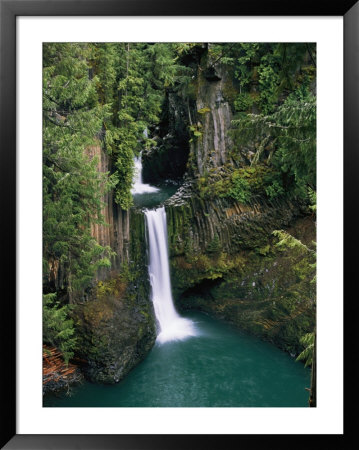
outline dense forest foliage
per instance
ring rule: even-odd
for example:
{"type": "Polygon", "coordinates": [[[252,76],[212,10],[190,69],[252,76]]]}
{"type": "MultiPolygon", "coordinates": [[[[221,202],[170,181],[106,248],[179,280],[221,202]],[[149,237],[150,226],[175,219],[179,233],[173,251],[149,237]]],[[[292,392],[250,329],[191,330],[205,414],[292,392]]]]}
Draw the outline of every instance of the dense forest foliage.
{"type": "Polygon", "coordinates": [[[307,44],[269,44],[249,43],[247,44],[224,44],[211,46],[209,54],[214,64],[220,60],[232,70],[235,83],[239,90],[229,95],[234,116],[230,132],[233,142],[230,153],[234,161],[240,161],[240,167],[224,167],[228,176],[223,180],[217,180],[217,173],[207,174],[205,178],[200,180],[200,191],[206,196],[215,195],[232,198],[243,203],[248,203],[257,195],[272,199],[285,195],[294,196],[313,203],[316,187],[316,105],[315,82],[316,77],[315,46],[307,44]],[[240,152],[243,147],[251,147],[254,154],[250,161],[242,162],[240,152]]]}
{"type": "Polygon", "coordinates": [[[65,282],[68,292],[86,287],[98,266],[109,264],[109,249],[101,248],[90,235],[90,223],[102,223],[101,208],[101,199],[105,190],[114,189],[117,203],[125,210],[132,205],[131,187],[134,169],[133,158],[143,147],[151,145],[151,140],[145,137],[144,130],[158,122],[165,91],[186,73],[186,68],[177,65],[172,45],[152,44],[44,44],[43,56],[43,166],[44,212],[43,216],[44,274],[48,271],[49,261],[60,261],[65,268],[65,282]],[[96,161],[88,158],[85,150],[100,141],[113,161],[114,173],[102,174],[96,170],[96,161]]]}
{"type": "MultiPolygon", "coordinates": [[[[224,65],[232,75],[237,89],[228,94],[233,116],[231,135],[233,146],[228,150],[236,164],[222,167],[226,176],[219,179],[214,171],[194,180],[194,188],[202,198],[217,196],[230,198],[245,204],[259,196],[271,200],[285,196],[298,199],[314,211],[316,198],[316,109],[315,90],[316,52],[314,44],[258,43],[197,44],[190,43],[49,43],[43,45],[43,265],[44,287],[44,341],[62,349],[68,361],[77,345],[72,322],[68,317],[71,303],[76,302],[76,295],[89,287],[98,268],[111,266],[112,249],[100,245],[91,234],[91,225],[105,223],[102,212],[104,192],[112,191],[116,202],[125,211],[133,205],[131,192],[134,170],[134,157],[143,149],[157,150],[152,131],[164,120],[166,95],[171,91],[193,105],[201,56],[207,51],[207,66],[224,65]],[[101,145],[113,163],[111,173],[99,173],[96,159],[89,158],[87,151],[93,145],[101,145]],[[53,267],[61,269],[61,285],[56,288],[48,282],[53,267]],[[252,160],[243,161],[239,150],[244,147],[251,147],[252,160]]],[[[194,124],[188,124],[190,139],[201,139],[201,130],[194,124]]],[[[192,174],[189,160],[187,173],[192,174]]]]}

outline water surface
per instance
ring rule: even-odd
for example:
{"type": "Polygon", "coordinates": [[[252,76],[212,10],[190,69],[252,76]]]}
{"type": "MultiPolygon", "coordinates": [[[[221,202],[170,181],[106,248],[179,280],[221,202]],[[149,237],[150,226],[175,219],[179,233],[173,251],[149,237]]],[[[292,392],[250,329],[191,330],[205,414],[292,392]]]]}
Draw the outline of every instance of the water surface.
{"type": "Polygon", "coordinates": [[[141,208],[148,208],[148,209],[156,207],[162,203],[170,197],[177,191],[178,187],[177,185],[164,185],[156,192],[150,192],[139,194],[134,194],[133,196],[134,206],[141,208]]]}
{"type": "Polygon", "coordinates": [[[242,333],[230,326],[200,313],[191,313],[184,316],[194,321],[198,335],[181,341],[173,341],[155,345],[145,360],[132,370],[124,380],[114,385],[102,385],[86,382],[72,390],[72,396],[63,395],[59,396],[49,395],[44,398],[44,406],[69,407],[304,407],[308,406],[308,392],[304,389],[310,387],[310,370],[303,365],[272,345],[242,333]]]}

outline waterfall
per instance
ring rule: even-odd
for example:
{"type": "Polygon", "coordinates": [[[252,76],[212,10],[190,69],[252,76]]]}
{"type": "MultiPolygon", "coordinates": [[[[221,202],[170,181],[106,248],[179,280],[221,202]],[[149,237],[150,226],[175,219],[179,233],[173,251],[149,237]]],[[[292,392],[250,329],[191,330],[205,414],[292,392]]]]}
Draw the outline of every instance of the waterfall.
{"type": "Polygon", "coordinates": [[[134,185],[131,191],[133,195],[139,194],[148,193],[158,192],[159,189],[148,184],[143,184],[142,179],[142,166],[141,153],[139,156],[134,158],[135,171],[134,184],[134,185]]]}
{"type": "MultiPolygon", "coordinates": [[[[165,207],[145,211],[146,222],[148,231],[149,255],[150,259],[148,268],[152,292],[152,299],[156,317],[159,327],[159,333],[156,341],[161,343],[173,340],[181,340],[196,335],[196,330],[192,321],[179,316],[174,306],[172,297],[168,255],[166,214],[165,207]]],[[[134,158],[135,170],[134,185],[132,189],[132,195],[158,192],[159,189],[148,184],[144,184],[142,180],[142,166],[141,155],[134,158]]]]}
{"type": "Polygon", "coordinates": [[[145,211],[148,231],[150,260],[149,265],[149,273],[152,291],[152,299],[157,320],[160,328],[157,341],[161,343],[173,340],[181,340],[196,335],[196,330],[192,321],[179,316],[174,307],[171,288],[168,253],[166,215],[165,208],[162,207],[157,209],[145,211]]]}

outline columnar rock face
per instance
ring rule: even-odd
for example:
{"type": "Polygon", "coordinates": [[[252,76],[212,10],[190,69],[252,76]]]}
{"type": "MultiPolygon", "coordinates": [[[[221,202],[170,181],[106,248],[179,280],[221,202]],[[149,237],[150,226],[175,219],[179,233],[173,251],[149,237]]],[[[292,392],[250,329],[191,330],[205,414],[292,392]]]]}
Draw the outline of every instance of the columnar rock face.
{"type": "MultiPolygon", "coordinates": [[[[112,194],[105,194],[103,213],[106,224],[92,226],[92,234],[102,246],[110,246],[115,253],[110,269],[102,268],[96,275],[91,292],[85,301],[78,302],[74,309],[73,316],[79,339],[77,355],[87,361],[84,371],[89,379],[96,382],[113,383],[120,381],[128,372],[144,358],[155,342],[156,336],[155,316],[150,298],[150,288],[147,269],[147,260],[144,218],[142,212],[134,210],[124,211],[113,202],[112,194]]],[[[98,171],[107,172],[111,170],[109,159],[99,144],[88,149],[89,157],[98,157],[98,171]]]]}
{"type": "Polygon", "coordinates": [[[196,86],[196,110],[190,118],[190,122],[192,126],[193,136],[191,147],[191,153],[196,165],[198,173],[202,177],[210,168],[219,167],[231,161],[228,152],[232,144],[228,132],[231,123],[232,113],[229,101],[229,93],[234,91],[233,82],[227,67],[219,65],[210,66],[206,58],[204,58],[198,70],[198,76],[196,86]]]}
{"type": "MultiPolygon", "coordinates": [[[[101,246],[110,247],[115,253],[111,261],[111,269],[102,268],[96,273],[94,281],[103,280],[110,276],[111,271],[117,271],[121,268],[122,264],[128,262],[130,258],[130,213],[121,209],[114,201],[113,192],[104,193],[102,200],[104,205],[101,211],[105,224],[91,224],[91,234],[101,246]]],[[[49,272],[48,279],[43,281],[56,291],[60,291],[66,286],[65,272],[61,264],[58,260],[49,260],[49,272]]],[[[102,147],[100,140],[98,143],[86,149],[86,154],[91,160],[97,158],[97,170],[102,173],[111,172],[111,162],[109,157],[102,147]]],[[[82,297],[86,296],[85,292],[82,297]]]]}
{"type": "MultiPolygon", "coordinates": [[[[129,261],[130,231],[130,216],[129,212],[121,209],[114,201],[112,192],[103,194],[103,201],[104,205],[101,212],[104,218],[105,224],[92,224],[91,229],[91,234],[101,246],[109,246],[116,253],[112,260],[111,271],[115,270],[119,270],[122,264],[129,261]]],[[[91,159],[96,158],[98,162],[97,169],[101,173],[111,172],[111,162],[109,157],[103,149],[100,144],[88,148],[86,152],[91,159]]],[[[109,276],[109,269],[102,268],[96,275],[96,280],[104,279],[109,276]]]]}
{"type": "Polygon", "coordinates": [[[301,217],[300,207],[287,201],[277,205],[259,204],[249,206],[236,203],[229,204],[222,199],[206,201],[191,196],[187,199],[171,198],[167,206],[172,285],[175,300],[180,310],[197,309],[232,323],[242,329],[270,341],[292,354],[297,354],[302,350],[299,340],[300,336],[312,330],[315,322],[315,256],[312,242],[315,238],[315,224],[310,217],[301,217]],[[290,248],[280,248],[278,238],[272,234],[274,230],[285,229],[292,235],[308,245],[290,248]]]}
{"type": "Polygon", "coordinates": [[[166,202],[169,220],[169,238],[173,253],[182,252],[189,238],[192,251],[206,251],[214,240],[218,241],[218,245],[226,252],[233,253],[246,249],[256,248],[267,244],[268,238],[274,230],[289,226],[300,213],[301,209],[298,204],[289,200],[274,200],[270,202],[263,199],[259,199],[251,204],[242,204],[225,198],[205,199],[200,198],[196,192],[188,188],[187,193],[182,189],[166,202]]]}

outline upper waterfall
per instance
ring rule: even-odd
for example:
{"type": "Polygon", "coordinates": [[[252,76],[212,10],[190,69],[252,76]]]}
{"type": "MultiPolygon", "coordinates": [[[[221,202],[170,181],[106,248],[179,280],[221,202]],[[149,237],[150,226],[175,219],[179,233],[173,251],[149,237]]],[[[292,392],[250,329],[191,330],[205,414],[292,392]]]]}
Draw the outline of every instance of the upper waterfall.
{"type": "Polygon", "coordinates": [[[148,184],[144,184],[142,180],[142,166],[141,153],[139,156],[134,158],[135,172],[134,183],[133,187],[131,191],[133,195],[146,193],[157,192],[159,191],[159,189],[148,184]]]}

